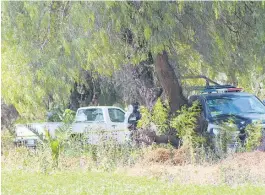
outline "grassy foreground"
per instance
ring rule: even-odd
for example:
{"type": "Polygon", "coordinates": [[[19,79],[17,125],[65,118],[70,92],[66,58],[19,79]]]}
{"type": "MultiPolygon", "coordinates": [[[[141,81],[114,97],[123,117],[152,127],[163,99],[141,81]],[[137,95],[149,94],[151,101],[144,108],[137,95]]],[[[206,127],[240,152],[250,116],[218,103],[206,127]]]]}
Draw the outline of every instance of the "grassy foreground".
{"type": "Polygon", "coordinates": [[[168,181],[167,182],[154,179],[150,179],[142,177],[132,177],[120,175],[112,173],[92,172],[82,172],[58,171],[51,174],[46,174],[35,172],[28,172],[21,170],[17,171],[13,170],[2,170],[2,194],[5,195],[16,195],[23,194],[27,195],[46,194],[56,194],[60,195],[65,194],[71,195],[78,194],[133,194],[212,194],[249,194],[253,195],[256,194],[265,194],[265,188],[261,186],[258,187],[253,185],[238,186],[234,188],[226,185],[218,186],[209,186],[181,185],[168,181]]]}

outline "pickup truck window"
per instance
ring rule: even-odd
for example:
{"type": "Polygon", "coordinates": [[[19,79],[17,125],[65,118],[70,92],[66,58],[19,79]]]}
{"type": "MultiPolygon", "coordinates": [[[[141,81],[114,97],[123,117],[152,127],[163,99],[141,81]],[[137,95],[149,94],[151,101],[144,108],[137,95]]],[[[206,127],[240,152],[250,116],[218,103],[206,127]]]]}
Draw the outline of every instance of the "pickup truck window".
{"type": "Polygon", "coordinates": [[[125,113],[122,111],[118,109],[113,108],[109,108],[108,111],[110,119],[112,122],[124,122],[125,118],[125,113]]]}
{"type": "Polygon", "coordinates": [[[92,108],[94,109],[83,109],[79,110],[76,116],[76,122],[95,122],[104,121],[103,112],[101,108],[94,108],[96,109],[92,108]]]}

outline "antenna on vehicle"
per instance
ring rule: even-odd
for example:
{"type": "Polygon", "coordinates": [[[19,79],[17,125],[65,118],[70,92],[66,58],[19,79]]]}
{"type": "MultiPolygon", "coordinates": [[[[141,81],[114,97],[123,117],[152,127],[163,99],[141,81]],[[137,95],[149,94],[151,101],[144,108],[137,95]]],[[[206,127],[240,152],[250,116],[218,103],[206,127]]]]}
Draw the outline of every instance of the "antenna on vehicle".
{"type": "Polygon", "coordinates": [[[197,76],[188,76],[182,77],[183,80],[192,79],[204,79],[206,83],[206,85],[204,86],[197,86],[187,87],[186,89],[190,91],[197,90],[201,91],[201,93],[216,93],[233,92],[238,92],[242,91],[242,88],[238,88],[234,86],[230,85],[222,85],[214,81],[203,75],[199,75],[197,76]],[[214,84],[215,85],[210,85],[210,83],[214,84]]]}
{"type": "Polygon", "coordinates": [[[182,80],[193,79],[205,79],[206,85],[206,87],[210,86],[210,83],[212,83],[218,86],[220,85],[220,84],[214,81],[203,75],[200,75],[196,76],[189,76],[181,77],[182,80]]]}

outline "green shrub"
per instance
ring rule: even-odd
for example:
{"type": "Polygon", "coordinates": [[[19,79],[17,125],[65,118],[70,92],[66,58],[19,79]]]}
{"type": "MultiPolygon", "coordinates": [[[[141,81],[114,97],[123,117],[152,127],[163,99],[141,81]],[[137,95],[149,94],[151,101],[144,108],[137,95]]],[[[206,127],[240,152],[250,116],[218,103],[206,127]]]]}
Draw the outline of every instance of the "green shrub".
{"type": "Polygon", "coordinates": [[[62,152],[69,139],[71,135],[71,126],[74,120],[74,113],[72,110],[68,109],[66,109],[63,114],[61,119],[63,123],[63,125],[59,127],[59,128],[55,130],[55,137],[52,137],[48,131],[46,131],[46,137],[48,141],[52,154],[52,156],[54,163],[55,166],[58,167],[60,153],[62,152]]]}
{"type": "Polygon", "coordinates": [[[234,122],[231,118],[228,122],[224,122],[220,124],[219,132],[213,139],[214,149],[215,153],[217,156],[222,158],[226,156],[228,152],[235,152],[237,148],[239,145],[239,139],[237,129],[237,127],[234,122]],[[233,145],[236,144],[238,145],[233,145]]]}
{"type": "Polygon", "coordinates": [[[1,151],[6,150],[7,150],[12,147],[14,147],[14,138],[15,138],[14,136],[9,130],[5,129],[1,131],[1,151]]]}
{"type": "Polygon", "coordinates": [[[158,133],[163,134],[167,134],[172,128],[177,130],[176,136],[180,138],[183,146],[189,150],[191,158],[194,160],[195,149],[203,144],[205,140],[202,136],[197,134],[196,130],[197,124],[197,119],[200,113],[200,107],[198,102],[195,102],[191,107],[183,106],[181,110],[177,111],[175,117],[170,116],[169,110],[169,106],[168,102],[162,103],[161,99],[158,99],[150,114],[147,108],[142,107],[141,110],[142,117],[137,126],[141,128],[146,128],[150,127],[152,122],[157,127],[158,133]]]}
{"type": "Polygon", "coordinates": [[[74,112],[68,109],[66,109],[62,115],[60,119],[63,123],[63,125],[59,127],[59,128],[55,130],[55,136],[53,137],[48,130],[45,130],[45,135],[39,134],[37,130],[33,128],[29,125],[28,128],[30,130],[37,135],[43,146],[43,147],[47,147],[51,150],[52,160],[53,158],[54,167],[58,167],[59,159],[60,154],[69,140],[71,133],[71,127],[72,123],[74,120],[74,112]]]}
{"type": "Polygon", "coordinates": [[[152,115],[147,108],[142,106],[143,107],[140,107],[141,118],[138,122],[137,127],[140,128],[146,128],[150,127],[150,126],[152,122],[152,115]]]}
{"type": "Polygon", "coordinates": [[[154,126],[155,125],[159,134],[166,134],[169,130],[170,117],[169,114],[169,106],[168,102],[165,102],[164,105],[159,97],[151,112],[146,108],[145,107],[141,107],[140,110],[142,117],[139,121],[138,124],[138,128],[144,128],[142,129],[149,128],[153,122],[154,126]]]}
{"type": "Polygon", "coordinates": [[[241,139],[240,141],[239,136],[238,129],[234,122],[232,118],[226,123],[222,123],[220,126],[222,127],[219,129],[219,133],[215,138],[215,150],[216,154],[220,157],[225,157],[229,151],[232,152],[239,152],[252,151],[258,147],[260,145],[262,137],[262,129],[260,123],[256,123],[250,124],[245,128],[246,138],[243,144],[241,144],[241,139]],[[238,145],[234,145],[232,151],[229,147],[230,144],[236,144],[238,145]]]}
{"type": "Polygon", "coordinates": [[[256,122],[258,123],[250,124],[246,127],[246,131],[247,139],[246,137],[245,147],[247,151],[251,151],[255,149],[261,144],[262,134],[262,128],[259,122],[256,122]]]}
{"type": "Polygon", "coordinates": [[[168,131],[169,127],[169,106],[168,102],[165,102],[164,106],[163,104],[160,98],[159,98],[154,106],[152,111],[152,115],[151,117],[152,121],[156,126],[160,134],[164,134],[168,131]]]}
{"type": "Polygon", "coordinates": [[[195,148],[201,146],[205,141],[206,140],[195,131],[197,126],[197,119],[200,113],[200,109],[199,104],[200,103],[196,102],[190,107],[184,106],[180,109],[182,110],[177,111],[177,115],[171,120],[170,125],[177,130],[177,135],[181,140],[182,144],[182,148],[183,147],[189,150],[190,156],[192,161],[196,160],[194,155],[195,153],[195,148]]]}

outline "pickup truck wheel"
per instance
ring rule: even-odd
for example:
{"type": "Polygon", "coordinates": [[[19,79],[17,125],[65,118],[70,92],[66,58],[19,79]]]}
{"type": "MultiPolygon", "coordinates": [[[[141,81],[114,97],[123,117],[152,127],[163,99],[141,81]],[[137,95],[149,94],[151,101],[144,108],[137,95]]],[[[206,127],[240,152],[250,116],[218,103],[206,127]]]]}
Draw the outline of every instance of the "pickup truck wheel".
{"type": "Polygon", "coordinates": [[[15,141],[14,143],[15,147],[20,147],[26,144],[21,141],[15,141]]]}
{"type": "Polygon", "coordinates": [[[19,143],[16,141],[14,141],[14,146],[17,147],[19,146],[19,143]]]}

